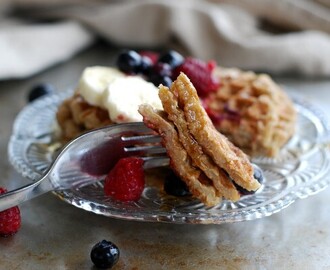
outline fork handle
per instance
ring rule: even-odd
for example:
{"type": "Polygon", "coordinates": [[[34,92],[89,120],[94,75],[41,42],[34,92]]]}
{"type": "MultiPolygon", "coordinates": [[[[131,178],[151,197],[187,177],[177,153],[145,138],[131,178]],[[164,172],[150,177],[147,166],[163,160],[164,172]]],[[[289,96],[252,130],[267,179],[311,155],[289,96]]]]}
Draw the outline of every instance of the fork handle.
{"type": "Polygon", "coordinates": [[[46,175],[36,182],[27,185],[0,195],[0,211],[3,211],[19,204],[26,201],[43,194],[49,191],[53,190],[53,187],[48,179],[47,175],[46,175]]]}

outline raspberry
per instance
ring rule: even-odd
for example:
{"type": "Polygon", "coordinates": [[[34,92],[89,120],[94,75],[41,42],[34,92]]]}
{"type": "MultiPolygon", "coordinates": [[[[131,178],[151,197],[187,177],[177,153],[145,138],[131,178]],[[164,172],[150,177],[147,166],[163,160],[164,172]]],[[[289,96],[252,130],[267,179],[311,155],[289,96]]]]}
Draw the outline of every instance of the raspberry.
{"type": "MultiPolygon", "coordinates": [[[[21,219],[20,212],[19,208],[16,206],[9,209],[0,212],[0,236],[7,237],[12,235],[16,233],[20,229],[21,223],[21,219]]],[[[8,191],[5,189],[0,187],[0,194],[6,193],[8,191]]]]}
{"type": "Polygon", "coordinates": [[[144,175],[143,164],[143,160],[139,158],[133,157],[129,157],[127,158],[123,158],[118,161],[114,168],[110,171],[105,180],[105,184],[104,189],[105,194],[117,200],[124,201],[136,201],[140,199],[145,184],[144,175]]]}
{"type": "Polygon", "coordinates": [[[181,72],[185,73],[189,78],[195,87],[200,97],[204,97],[209,93],[217,90],[220,85],[219,79],[213,76],[212,72],[216,66],[215,62],[211,61],[205,62],[199,59],[193,58],[188,56],[183,63],[175,69],[173,73],[175,77],[172,79],[175,79],[179,74],[181,72]]]}

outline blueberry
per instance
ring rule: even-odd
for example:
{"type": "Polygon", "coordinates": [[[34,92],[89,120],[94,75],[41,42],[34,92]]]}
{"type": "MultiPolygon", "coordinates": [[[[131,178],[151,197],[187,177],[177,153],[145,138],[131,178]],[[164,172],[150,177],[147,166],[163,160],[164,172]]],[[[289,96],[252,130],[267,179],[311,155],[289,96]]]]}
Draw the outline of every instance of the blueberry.
{"type": "Polygon", "coordinates": [[[172,69],[178,66],[183,63],[184,59],[184,57],[180,54],[177,52],[173,50],[169,50],[161,55],[160,56],[158,60],[158,62],[162,63],[166,63],[170,65],[172,69]]]}
{"type": "Polygon", "coordinates": [[[181,196],[179,197],[190,195],[190,193],[186,184],[177,176],[171,171],[168,174],[165,178],[164,183],[164,189],[167,194],[177,196],[181,196]]]}
{"type": "MultiPolygon", "coordinates": [[[[263,183],[264,179],[263,173],[261,169],[257,166],[253,164],[254,171],[254,175],[253,175],[256,180],[261,184],[263,183]]],[[[242,195],[250,195],[255,193],[255,191],[249,191],[245,189],[234,183],[237,189],[240,193],[242,195]]]]}
{"type": "Polygon", "coordinates": [[[173,82],[171,78],[172,77],[164,76],[161,81],[160,83],[165,86],[170,87],[171,87],[172,82],[173,82]]]}
{"type": "Polygon", "coordinates": [[[170,87],[172,83],[172,79],[168,76],[161,76],[154,74],[149,77],[149,81],[151,82],[157,87],[161,84],[165,86],[170,87]]]}
{"type": "Polygon", "coordinates": [[[145,56],[143,56],[142,55],[140,64],[137,68],[137,72],[145,75],[148,75],[153,67],[153,64],[150,58],[145,56]]]}
{"type": "Polygon", "coordinates": [[[137,73],[141,64],[142,58],[140,54],[133,50],[128,50],[120,53],[117,59],[117,61],[116,63],[119,69],[120,70],[125,73],[132,74],[137,73]]]}
{"type": "Polygon", "coordinates": [[[42,96],[56,92],[55,91],[55,89],[53,85],[45,83],[41,83],[32,87],[27,96],[28,102],[31,102],[37,99],[42,96]]]}
{"type": "Polygon", "coordinates": [[[254,175],[253,175],[256,180],[261,184],[263,183],[264,179],[263,173],[261,169],[261,168],[256,165],[253,164],[254,171],[254,175]]]}
{"type": "Polygon", "coordinates": [[[90,256],[92,261],[96,267],[104,269],[108,268],[112,268],[117,262],[119,260],[120,252],[118,248],[115,244],[111,242],[106,240],[102,240],[102,241],[94,245],[91,251],[91,252],[90,256]]]}
{"type": "Polygon", "coordinates": [[[153,83],[154,85],[158,87],[161,84],[168,87],[172,84],[172,80],[171,78],[172,72],[171,68],[168,64],[164,63],[156,63],[147,75],[149,81],[153,83]]]}
{"type": "Polygon", "coordinates": [[[161,84],[165,86],[170,87],[173,81],[172,81],[171,77],[167,76],[165,76],[161,78],[160,83],[161,84]]]}
{"type": "Polygon", "coordinates": [[[166,63],[157,63],[153,66],[152,73],[155,74],[156,74],[160,76],[166,76],[171,77],[172,75],[172,70],[170,65],[166,63]]]}

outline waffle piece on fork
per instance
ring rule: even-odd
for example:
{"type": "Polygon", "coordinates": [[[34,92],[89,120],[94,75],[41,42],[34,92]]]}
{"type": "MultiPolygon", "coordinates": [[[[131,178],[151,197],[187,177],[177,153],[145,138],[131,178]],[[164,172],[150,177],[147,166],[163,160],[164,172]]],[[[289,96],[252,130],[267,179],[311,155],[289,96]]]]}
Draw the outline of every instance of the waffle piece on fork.
{"type": "Polygon", "coordinates": [[[210,190],[212,191],[211,197],[218,196],[219,200],[223,197],[234,200],[238,200],[240,196],[235,187],[233,182],[248,190],[257,190],[260,186],[259,182],[253,177],[253,167],[247,157],[240,149],[236,147],[224,136],[216,130],[200,102],[196,90],[186,75],[181,73],[177,79],[171,86],[171,90],[161,85],[159,94],[162,101],[165,112],[155,112],[150,105],[145,104],[140,106],[139,111],[143,115],[143,120],[147,126],[155,130],[162,136],[164,144],[171,161],[170,165],[175,172],[185,181],[193,195],[200,199],[204,203],[209,206],[215,205],[216,201],[206,201],[205,198],[208,198],[210,190]],[[186,169],[193,171],[201,172],[203,177],[195,177],[192,182],[192,174],[182,175],[186,169]],[[206,183],[213,189],[201,189],[201,186],[206,183]],[[189,166],[181,171],[185,163],[188,162],[189,166]],[[169,143],[175,141],[176,145],[169,143]],[[181,158],[178,158],[180,152],[181,158]]]}

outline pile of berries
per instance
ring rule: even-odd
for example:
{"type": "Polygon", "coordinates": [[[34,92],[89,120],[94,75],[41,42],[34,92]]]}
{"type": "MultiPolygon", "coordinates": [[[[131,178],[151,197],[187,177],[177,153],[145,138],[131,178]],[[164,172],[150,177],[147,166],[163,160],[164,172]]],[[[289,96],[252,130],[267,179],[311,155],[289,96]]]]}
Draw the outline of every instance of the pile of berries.
{"type": "MultiPolygon", "coordinates": [[[[12,235],[16,233],[20,229],[21,223],[21,219],[20,212],[19,208],[16,206],[9,209],[0,212],[0,236],[5,237],[11,236],[12,235]]],[[[8,191],[4,188],[0,187],[0,194],[4,194],[8,191]]]]}
{"type": "Polygon", "coordinates": [[[120,53],[117,59],[117,67],[123,72],[130,75],[142,75],[146,80],[151,82],[157,87],[161,84],[170,88],[172,81],[176,79],[178,75],[182,72],[186,74],[194,85],[200,97],[206,96],[209,93],[218,89],[220,85],[219,79],[213,76],[213,71],[217,64],[213,61],[205,62],[199,59],[191,57],[184,57],[179,53],[173,50],[160,54],[148,51],[143,51],[139,53],[133,50],[127,50],[120,53]]]}

